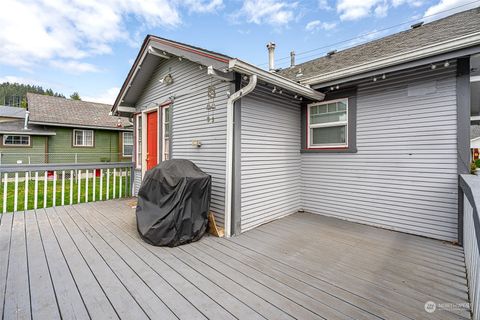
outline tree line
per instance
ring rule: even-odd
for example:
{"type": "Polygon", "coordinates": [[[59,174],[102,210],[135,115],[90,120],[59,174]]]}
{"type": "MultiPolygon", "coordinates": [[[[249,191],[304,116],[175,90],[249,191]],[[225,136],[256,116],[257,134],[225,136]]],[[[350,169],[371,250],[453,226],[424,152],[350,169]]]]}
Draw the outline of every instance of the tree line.
{"type": "MultiPolygon", "coordinates": [[[[0,84],[0,105],[18,107],[22,107],[26,108],[27,104],[26,97],[27,92],[57,97],[66,98],[63,94],[53,91],[51,88],[45,89],[41,86],[15,83],[5,82],[0,84]]],[[[70,97],[70,99],[77,100],[81,100],[78,92],[74,92],[70,97]]]]}

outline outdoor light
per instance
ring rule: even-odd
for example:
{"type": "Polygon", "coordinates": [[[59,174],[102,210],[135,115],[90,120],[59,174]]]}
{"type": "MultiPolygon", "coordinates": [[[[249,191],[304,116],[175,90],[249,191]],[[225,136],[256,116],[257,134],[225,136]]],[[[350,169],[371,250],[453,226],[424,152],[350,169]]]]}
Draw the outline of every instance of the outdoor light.
{"type": "Polygon", "coordinates": [[[382,79],[386,79],[386,75],[384,73],[382,76],[382,79]]]}
{"type": "Polygon", "coordinates": [[[275,93],[277,90],[276,86],[274,86],[272,90],[272,93],[275,93]]]}
{"type": "Polygon", "coordinates": [[[373,77],[373,82],[376,82],[377,80],[377,78],[375,77],[373,77]]]}
{"type": "Polygon", "coordinates": [[[434,64],[432,64],[431,67],[432,70],[435,70],[436,69],[436,65],[434,64]]]}
{"type": "Polygon", "coordinates": [[[332,85],[330,88],[330,91],[333,91],[334,89],[334,87],[332,85]]]}
{"type": "Polygon", "coordinates": [[[336,89],[338,90],[340,88],[339,85],[336,85],[336,89]]]}
{"type": "Polygon", "coordinates": [[[449,67],[450,64],[448,60],[444,63],[444,67],[449,67]]]}

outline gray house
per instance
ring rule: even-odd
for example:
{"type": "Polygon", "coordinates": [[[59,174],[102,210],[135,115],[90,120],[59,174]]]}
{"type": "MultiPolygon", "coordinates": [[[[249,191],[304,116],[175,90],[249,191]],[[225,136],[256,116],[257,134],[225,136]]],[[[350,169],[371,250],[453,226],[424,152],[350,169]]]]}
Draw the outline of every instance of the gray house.
{"type": "MultiPolygon", "coordinates": [[[[134,117],[136,177],[137,188],[145,171],[163,160],[174,158],[190,159],[213,177],[212,208],[218,223],[225,226],[226,236],[236,234],[298,211],[304,211],[439,239],[457,242],[459,231],[458,174],[469,172],[470,72],[478,72],[476,53],[480,53],[480,10],[473,9],[390,36],[281,70],[264,70],[229,56],[154,36],[147,36],[112,109],[114,114],[134,117]]],[[[274,46],[270,44],[269,49],[272,63],[274,46]]]]}

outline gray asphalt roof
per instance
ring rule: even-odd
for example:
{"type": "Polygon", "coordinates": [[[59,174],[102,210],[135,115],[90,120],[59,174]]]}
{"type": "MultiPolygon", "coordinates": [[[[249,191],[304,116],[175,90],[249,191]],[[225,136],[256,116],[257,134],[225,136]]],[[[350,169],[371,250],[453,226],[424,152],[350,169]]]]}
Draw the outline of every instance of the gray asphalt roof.
{"type": "Polygon", "coordinates": [[[6,106],[0,106],[0,117],[19,118],[24,118],[25,116],[26,109],[25,108],[6,106]]]}
{"type": "Polygon", "coordinates": [[[480,137],[480,125],[476,124],[470,126],[470,139],[474,139],[480,137]]]}
{"type": "Polygon", "coordinates": [[[91,102],[74,100],[31,93],[27,93],[28,110],[30,111],[30,122],[61,125],[62,124],[71,126],[75,125],[96,128],[94,127],[111,128],[123,128],[129,125],[128,119],[122,117],[110,116],[111,105],[91,102]]]}
{"type": "Polygon", "coordinates": [[[429,45],[480,31],[480,8],[477,8],[461,12],[423,25],[423,26],[401,32],[357,46],[337,52],[330,56],[325,56],[303,63],[299,64],[293,68],[290,68],[279,71],[279,74],[297,81],[301,81],[302,79],[328,72],[332,72],[336,70],[354,66],[420,48],[426,45],[429,45]],[[303,76],[297,77],[300,68],[303,76]]]}
{"type": "Polygon", "coordinates": [[[13,133],[33,135],[55,135],[54,131],[46,129],[42,125],[37,125],[29,124],[27,130],[24,129],[24,120],[11,120],[13,121],[0,122],[0,134],[13,133]]]}

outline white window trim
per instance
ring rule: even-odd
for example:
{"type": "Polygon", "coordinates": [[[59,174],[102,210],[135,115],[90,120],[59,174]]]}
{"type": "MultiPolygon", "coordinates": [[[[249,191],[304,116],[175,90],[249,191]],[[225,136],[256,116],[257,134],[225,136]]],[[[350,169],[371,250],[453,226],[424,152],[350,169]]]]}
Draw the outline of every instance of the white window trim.
{"type": "MultiPolygon", "coordinates": [[[[170,108],[170,105],[165,105],[167,106],[162,107],[162,161],[163,161],[167,160],[165,156],[165,147],[166,143],[165,132],[165,125],[166,125],[165,121],[166,117],[165,114],[166,110],[170,108]]],[[[170,141],[171,137],[169,136],[168,140],[168,144],[170,144],[170,141]]],[[[169,148],[169,152],[168,154],[170,159],[170,154],[171,150],[169,148]]]]}
{"type": "Polygon", "coordinates": [[[143,152],[142,145],[140,145],[140,141],[138,135],[138,128],[140,123],[142,123],[142,130],[141,134],[142,136],[142,140],[141,140],[143,143],[143,133],[144,129],[143,124],[143,113],[138,113],[140,114],[137,114],[135,119],[136,123],[134,138],[135,139],[134,143],[135,147],[135,154],[136,168],[141,170],[142,166],[143,152]],[[141,154],[141,158],[139,160],[138,156],[138,152],[140,150],[141,154]]]}
{"type": "Polygon", "coordinates": [[[133,140],[133,132],[125,131],[123,132],[122,133],[122,157],[126,158],[130,158],[133,157],[133,152],[134,152],[133,148],[135,144],[133,140]],[[130,155],[126,155],[125,152],[125,134],[128,133],[132,134],[132,154],[130,155]]]}
{"type": "Polygon", "coordinates": [[[313,103],[307,105],[307,125],[306,129],[307,133],[307,145],[308,149],[320,149],[343,148],[348,148],[348,132],[349,126],[348,122],[349,116],[349,107],[347,97],[342,99],[338,99],[313,103]],[[319,124],[314,124],[310,125],[310,111],[311,107],[322,105],[326,105],[331,103],[335,103],[337,102],[344,102],[346,105],[346,121],[341,121],[319,124]],[[311,129],[318,128],[337,127],[341,126],[345,126],[345,143],[341,144],[312,144],[311,141],[312,140],[311,133],[311,129]]]}
{"type": "Polygon", "coordinates": [[[3,146],[8,147],[30,147],[31,145],[31,136],[27,135],[15,134],[6,134],[4,135],[3,136],[3,146]],[[18,136],[27,137],[28,139],[28,144],[7,144],[5,143],[8,136],[9,137],[11,136],[18,136]]]}
{"type": "Polygon", "coordinates": [[[94,130],[82,129],[73,129],[73,146],[76,147],[87,147],[91,148],[95,146],[95,137],[94,130]],[[82,131],[83,141],[85,141],[85,132],[90,131],[92,132],[92,145],[80,145],[76,144],[76,132],[78,131],[82,131]]]}

